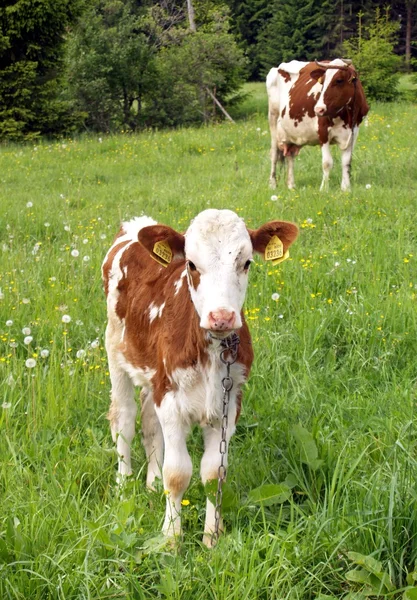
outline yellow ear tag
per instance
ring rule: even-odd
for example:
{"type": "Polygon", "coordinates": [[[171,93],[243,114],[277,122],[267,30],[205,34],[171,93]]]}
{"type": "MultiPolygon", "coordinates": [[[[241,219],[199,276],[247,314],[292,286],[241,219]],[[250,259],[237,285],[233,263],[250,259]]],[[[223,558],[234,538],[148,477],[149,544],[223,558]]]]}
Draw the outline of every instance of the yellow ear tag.
{"type": "Polygon", "coordinates": [[[284,253],[282,241],[276,235],[271,237],[271,238],[265,249],[265,253],[264,257],[266,261],[271,261],[274,266],[286,260],[289,256],[289,252],[288,250],[284,253]]]}
{"type": "Polygon", "coordinates": [[[319,82],[317,83],[323,84],[324,80],[324,77],[323,76],[321,77],[317,80],[319,82]]]}
{"type": "Polygon", "coordinates": [[[172,251],[167,241],[160,241],[156,242],[153,248],[153,254],[150,256],[160,264],[165,267],[172,261],[172,251]]]}
{"type": "Polygon", "coordinates": [[[278,237],[277,235],[272,236],[265,249],[264,257],[266,261],[273,261],[281,258],[284,254],[282,241],[278,237]]]}

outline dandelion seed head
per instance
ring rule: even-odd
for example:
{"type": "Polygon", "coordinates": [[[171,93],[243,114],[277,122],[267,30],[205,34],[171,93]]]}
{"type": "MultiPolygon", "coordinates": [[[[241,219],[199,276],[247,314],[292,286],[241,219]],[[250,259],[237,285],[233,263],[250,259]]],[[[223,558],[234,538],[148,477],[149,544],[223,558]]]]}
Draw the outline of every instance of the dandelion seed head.
{"type": "Polygon", "coordinates": [[[271,299],[274,301],[278,301],[280,297],[280,294],[276,292],[271,295],[271,299]]]}
{"type": "Polygon", "coordinates": [[[40,356],[43,358],[47,358],[49,355],[50,354],[48,349],[42,349],[40,353],[40,356]]]}
{"type": "Polygon", "coordinates": [[[31,336],[26,336],[23,341],[24,341],[25,346],[26,345],[28,345],[33,341],[33,337],[31,336]]]}
{"type": "Polygon", "coordinates": [[[275,201],[274,202],[278,200],[278,199],[277,195],[273,194],[275,195],[271,195],[271,201],[275,201]]]}
{"type": "Polygon", "coordinates": [[[97,339],[95,340],[91,343],[91,348],[93,348],[94,349],[99,347],[99,340],[97,339]]]}
{"type": "Polygon", "coordinates": [[[7,327],[11,327],[13,324],[13,320],[9,320],[11,319],[7,320],[5,324],[6,324],[7,327]]]}
{"type": "Polygon", "coordinates": [[[33,207],[33,203],[29,201],[28,203],[27,201],[26,207],[29,208],[33,207]]]}
{"type": "Polygon", "coordinates": [[[86,355],[86,351],[83,349],[81,349],[77,351],[76,356],[78,359],[82,358],[86,355]]]}
{"type": "Polygon", "coordinates": [[[33,358],[28,358],[25,363],[26,367],[29,368],[34,368],[36,365],[36,360],[33,358]]]}
{"type": "Polygon", "coordinates": [[[31,329],[28,327],[24,327],[22,330],[23,335],[27,335],[26,336],[31,334],[31,329]]]}
{"type": "Polygon", "coordinates": [[[79,255],[79,251],[77,249],[73,249],[71,252],[71,256],[76,257],[80,256],[79,255]]]}
{"type": "Polygon", "coordinates": [[[366,184],[365,187],[367,190],[371,189],[371,184],[366,184]]]}
{"type": "Polygon", "coordinates": [[[71,317],[69,315],[65,314],[62,317],[62,322],[67,324],[71,322],[71,317]]]}

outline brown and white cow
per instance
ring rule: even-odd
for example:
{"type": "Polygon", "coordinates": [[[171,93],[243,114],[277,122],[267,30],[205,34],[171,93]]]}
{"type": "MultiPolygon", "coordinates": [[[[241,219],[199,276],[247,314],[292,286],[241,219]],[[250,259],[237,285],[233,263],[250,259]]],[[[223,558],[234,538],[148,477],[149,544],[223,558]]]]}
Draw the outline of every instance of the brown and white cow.
{"type": "Polygon", "coordinates": [[[270,184],[272,188],[276,188],[276,164],[279,158],[282,162],[287,159],[287,184],[290,189],[295,188],[293,166],[294,160],[303,145],[321,145],[323,176],[320,190],[327,189],[329,176],[333,163],[329,145],[336,143],[342,152],[342,177],[341,188],[344,192],[350,189],[350,170],[353,148],[359,132],[359,126],[369,109],[364,92],[356,71],[349,60],[335,59],[331,61],[317,62],[303,62],[294,60],[271,69],[267,76],[266,82],[269,104],[269,121],[271,136],[271,163],[270,184]]]}
{"type": "MultiPolygon", "coordinates": [[[[203,482],[217,478],[220,459],[222,404],[222,379],[226,374],[226,367],[220,360],[221,341],[238,329],[240,341],[236,363],[230,367],[234,384],[230,396],[226,445],[234,432],[241,405],[241,387],[248,377],[253,359],[251,339],[242,311],[253,252],[263,253],[272,237],[277,236],[282,243],[284,253],[298,235],[297,227],[292,223],[277,221],[267,223],[255,230],[247,229],[243,220],[231,211],[210,209],[202,212],[193,220],[184,235],[145,216],[125,222],[105,258],[102,268],[108,311],[106,342],[112,388],[109,418],[119,457],[119,481],[131,473],[130,445],[134,436],[137,408],[134,397],[134,385],[141,386],[142,434],[148,463],[147,486],[152,489],[155,478],[161,476],[161,467],[167,502],[163,533],[170,537],[181,533],[181,501],[192,475],[192,463],[186,447],[186,436],[192,424],[199,423],[203,430],[205,448],[201,463],[201,477],[203,482]]],[[[215,507],[207,500],[204,542],[211,546],[211,535],[214,529],[215,507]]]]}

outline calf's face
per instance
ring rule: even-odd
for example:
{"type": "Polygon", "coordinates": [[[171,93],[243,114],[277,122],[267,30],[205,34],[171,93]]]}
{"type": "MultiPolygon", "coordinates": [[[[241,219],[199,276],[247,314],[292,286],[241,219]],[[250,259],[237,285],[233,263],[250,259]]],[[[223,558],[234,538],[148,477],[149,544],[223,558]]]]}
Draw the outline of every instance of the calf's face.
{"type": "Polygon", "coordinates": [[[242,326],[241,312],[247,288],[249,268],[253,258],[253,252],[263,253],[272,237],[276,236],[281,240],[284,253],[297,236],[298,228],[291,223],[276,221],[266,224],[256,230],[249,230],[240,217],[231,211],[209,209],[201,213],[193,220],[184,236],[168,227],[157,225],[144,228],[139,233],[139,240],[151,253],[155,243],[162,241],[170,246],[174,258],[185,258],[189,291],[202,328],[221,337],[228,335],[242,326]]]}

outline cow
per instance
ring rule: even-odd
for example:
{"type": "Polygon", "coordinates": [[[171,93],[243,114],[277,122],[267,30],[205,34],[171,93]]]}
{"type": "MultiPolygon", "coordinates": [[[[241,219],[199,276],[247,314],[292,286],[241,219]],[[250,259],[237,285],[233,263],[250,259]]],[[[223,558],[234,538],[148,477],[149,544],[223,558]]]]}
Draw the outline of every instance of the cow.
{"type": "MultiPolygon", "coordinates": [[[[220,359],[220,353],[236,331],[240,338],[235,363],[229,368],[233,382],[228,406],[227,425],[224,432],[227,448],[241,410],[242,386],[248,377],[253,359],[251,339],[242,309],[248,282],[248,274],[254,252],[265,253],[272,244],[279,244],[283,259],[298,233],[297,226],[290,222],[276,221],[269,222],[254,230],[247,229],[243,220],[232,211],[208,209],[197,215],[183,234],[144,215],[123,223],[101,266],[107,300],[108,321],[105,339],[111,383],[111,402],[108,417],[118,456],[118,481],[122,482],[132,473],[130,445],[134,437],[137,408],[134,397],[134,385],[140,386],[142,437],[148,464],[146,482],[148,488],[154,489],[155,479],[162,476],[166,499],[166,509],[162,532],[170,539],[181,534],[181,502],[192,475],[192,465],[186,444],[186,436],[193,424],[198,423],[203,429],[204,447],[200,471],[203,483],[217,478],[221,458],[220,443],[222,439],[222,379],[226,374],[226,367],[220,359]]],[[[203,543],[210,547],[213,543],[216,506],[207,498],[203,543]]],[[[219,531],[224,527],[220,520],[219,531]]],[[[225,453],[224,466],[228,463],[225,453]]]]}
{"type": "Polygon", "coordinates": [[[286,63],[281,63],[278,68],[272,68],[267,75],[266,83],[268,98],[268,112],[271,137],[271,162],[270,185],[273,190],[276,186],[276,164],[279,158],[282,163],[287,160],[287,184],[289,189],[294,189],[294,157],[297,156],[302,146],[321,144],[323,177],[320,189],[327,190],[329,177],[333,164],[330,145],[337,144],[342,153],[342,176],[341,189],[347,192],[350,188],[350,170],[353,148],[358,135],[360,125],[369,110],[362,85],[350,60],[335,59],[331,61],[317,62],[303,62],[296,60],[286,63]]]}

